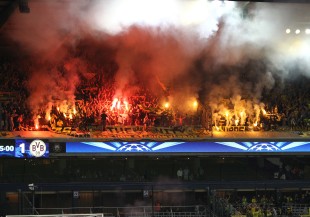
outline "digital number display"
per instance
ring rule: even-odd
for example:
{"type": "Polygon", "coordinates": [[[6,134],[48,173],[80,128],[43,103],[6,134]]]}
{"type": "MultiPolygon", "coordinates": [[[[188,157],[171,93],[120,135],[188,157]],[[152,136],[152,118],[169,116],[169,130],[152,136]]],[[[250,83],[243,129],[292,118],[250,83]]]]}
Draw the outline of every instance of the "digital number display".
{"type": "Polygon", "coordinates": [[[0,152],[12,152],[16,149],[15,148],[14,146],[0,146],[0,152]]]}
{"type": "Polygon", "coordinates": [[[10,140],[0,140],[0,157],[5,157],[26,158],[37,158],[41,157],[45,158],[49,156],[49,147],[47,142],[42,140],[36,139],[37,140],[20,139],[12,140],[14,139],[10,140]]]}
{"type": "Polygon", "coordinates": [[[1,139],[0,142],[0,157],[15,157],[15,140],[7,140],[1,139]]]}

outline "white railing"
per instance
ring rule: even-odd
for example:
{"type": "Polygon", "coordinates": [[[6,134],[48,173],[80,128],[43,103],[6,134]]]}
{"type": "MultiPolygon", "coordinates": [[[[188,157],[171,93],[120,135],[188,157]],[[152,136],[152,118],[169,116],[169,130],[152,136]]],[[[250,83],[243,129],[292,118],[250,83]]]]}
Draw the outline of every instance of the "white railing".
{"type": "MultiPolygon", "coordinates": [[[[159,207],[151,206],[143,206],[121,207],[80,207],[58,208],[36,208],[36,211],[41,215],[35,215],[36,217],[45,216],[67,216],[74,215],[78,213],[87,213],[91,214],[98,213],[102,213],[102,217],[204,217],[208,216],[207,206],[203,205],[196,205],[192,206],[163,206],[159,207]]],[[[27,213],[27,210],[24,211],[27,213]]]]}

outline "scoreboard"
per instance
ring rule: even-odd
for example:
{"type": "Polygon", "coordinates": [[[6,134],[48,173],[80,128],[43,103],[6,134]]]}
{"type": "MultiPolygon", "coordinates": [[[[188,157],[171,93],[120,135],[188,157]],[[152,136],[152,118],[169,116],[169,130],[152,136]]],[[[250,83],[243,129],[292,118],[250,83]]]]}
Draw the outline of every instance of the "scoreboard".
{"type": "Polygon", "coordinates": [[[33,140],[25,139],[1,139],[0,142],[0,157],[4,157],[23,158],[40,158],[40,157],[44,158],[49,157],[49,146],[48,142],[43,140],[37,139],[33,140]]]}

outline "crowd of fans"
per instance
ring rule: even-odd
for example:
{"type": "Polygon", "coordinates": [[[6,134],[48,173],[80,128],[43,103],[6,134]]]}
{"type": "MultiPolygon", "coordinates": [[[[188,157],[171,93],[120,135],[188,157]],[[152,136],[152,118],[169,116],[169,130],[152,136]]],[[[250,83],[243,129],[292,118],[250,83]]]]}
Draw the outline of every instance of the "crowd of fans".
{"type": "Polygon", "coordinates": [[[268,116],[271,117],[265,121],[265,129],[279,129],[287,127],[292,130],[310,130],[310,88],[308,84],[309,80],[307,77],[302,76],[297,79],[289,80],[285,81],[282,88],[274,88],[270,93],[266,93],[264,96],[266,104],[266,110],[272,111],[273,115],[268,116]]]}
{"type": "Polygon", "coordinates": [[[259,217],[290,216],[303,215],[309,215],[310,194],[310,191],[290,192],[268,191],[262,194],[255,192],[246,192],[241,194],[235,193],[226,193],[222,195],[213,196],[214,198],[213,210],[218,212],[218,209],[222,209],[221,210],[220,216],[236,216],[259,217]]]}
{"type": "Polygon", "coordinates": [[[1,74],[0,85],[0,130],[6,131],[21,130],[24,125],[33,126],[31,115],[31,113],[26,104],[27,93],[26,88],[27,88],[26,79],[26,74],[24,70],[25,66],[18,65],[10,61],[6,60],[2,60],[0,63],[0,70],[1,74]]]}
{"type": "Polygon", "coordinates": [[[55,102],[50,109],[43,108],[35,113],[28,108],[27,101],[29,94],[27,90],[27,77],[28,73],[21,69],[27,70],[27,66],[18,65],[18,67],[13,62],[5,61],[0,64],[0,69],[2,76],[0,83],[0,130],[8,131],[19,130],[34,130],[41,126],[48,126],[52,128],[69,126],[83,130],[89,130],[89,126],[101,126],[101,129],[108,125],[137,126],[142,126],[146,130],[149,126],[178,127],[184,125],[200,125],[201,121],[198,114],[194,112],[192,114],[182,113],[168,106],[164,106],[159,103],[159,98],[143,87],[135,91],[135,94],[127,98],[115,97],[115,82],[111,77],[111,73],[107,73],[100,70],[90,78],[81,80],[76,89],[74,102],[69,105],[68,101],[63,110],[63,104],[55,102]],[[35,125],[37,120],[38,126],[35,125]]]}
{"type": "MultiPolygon", "coordinates": [[[[17,64],[13,61],[3,60],[0,63],[1,78],[0,85],[0,130],[35,130],[35,119],[38,119],[40,126],[45,125],[52,127],[59,127],[70,126],[85,130],[88,130],[90,125],[101,125],[104,129],[106,125],[119,125],[142,126],[146,129],[151,126],[179,127],[185,125],[202,125],[201,111],[190,114],[174,110],[168,105],[166,106],[160,102],[159,97],[154,95],[141,85],[140,89],[135,91],[135,94],[127,98],[115,98],[115,82],[113,78],[115,71],[97,68],[95,73],[89,78],[81,80],[76,89],[74,103],[68,106],[64,112],[60,105],[54,104],[51,110],[43,109],[34,114],[29,108],[27,104],[29,93],[27,89],[29,70],[29,66],[23,63],[17,64]]],[[[310,130],[310,92],[308,83],[309,79],[305,77],[298,79],[284,81],[282,86],[277,86],[272,89],[271,93],[264,93],[262,100],[265,105],[265,109],[267,112],[260,115],[261,128],[265,130],[278,130],[282,129],[299,130],[310,130]]],[[[61,70],[65,70],[64,66],[61,70]]]]}

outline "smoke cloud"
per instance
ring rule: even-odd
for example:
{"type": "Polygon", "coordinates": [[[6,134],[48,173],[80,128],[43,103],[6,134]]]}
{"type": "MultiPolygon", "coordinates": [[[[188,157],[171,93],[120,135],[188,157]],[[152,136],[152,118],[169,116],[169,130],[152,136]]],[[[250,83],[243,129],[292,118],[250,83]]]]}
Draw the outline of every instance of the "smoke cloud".
{"type": "Polygon", "coordinates": [[[301,11],[310,9],[308,5],[298,4],[254,3],[221,1],[183,0],[122,0],[92,1],[84,0],[42,1],[34,0],[29,2],[31,14],[22,14],[15,12],[3,29],[10,38],[23,45],[28,55],[34,60],[28,84],[30,94],[29,105],[34,111],[58,102],[64,102],[69,105],[73,103],[76,88],[85,73],[95,73],[93,65],[110,66],[112,62],[117,66],[113,68],[116,87],[115,97],[129,97],[141,86],[148,88],[153,94],[171,102],[175,107],[186,112],[191,102],[197,98],[212,109],[217,114],[224,114],[229,109],[244,122],[243,111],[254,117],[264,105],[261,99],[263,91],[270,90],[278,77],[286,78],[297,67],[299,73],[310,77],[309,35],[305,34],[304,18],[300,17],[301,11]],[[298,35],[294,34],[297,27],[303,31],[298,35]],[[291,28],[291,34],[285,34],[286,28],[291,28]]]}

